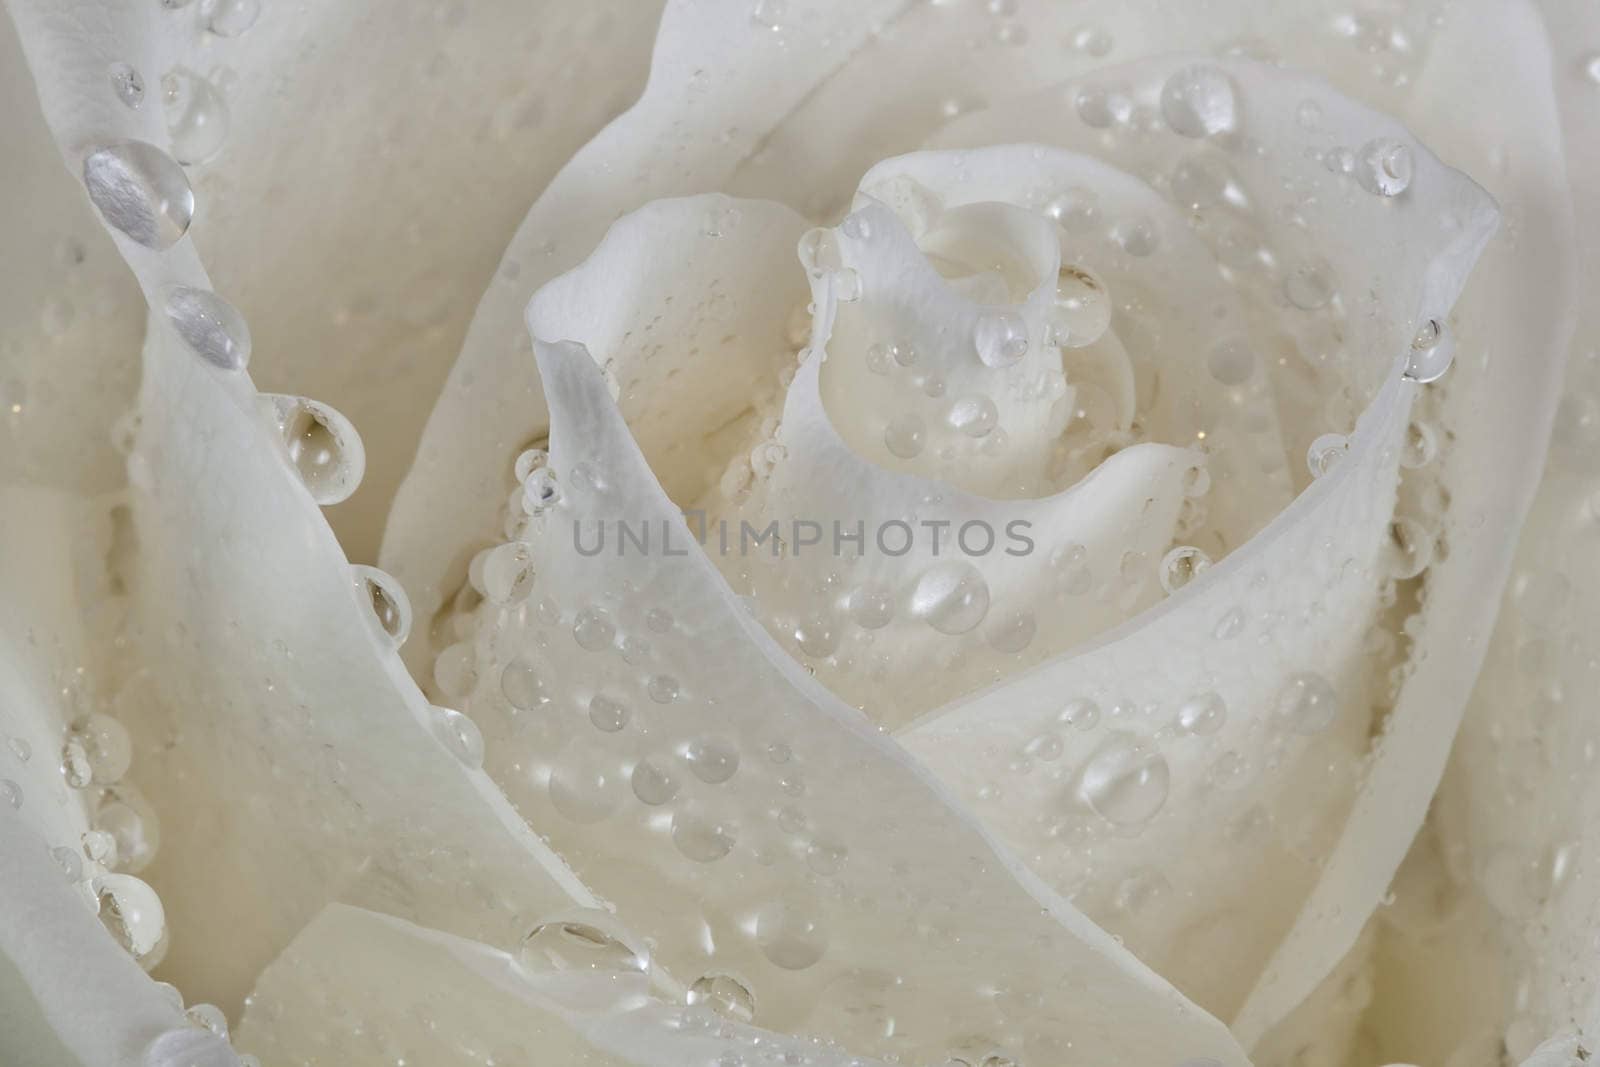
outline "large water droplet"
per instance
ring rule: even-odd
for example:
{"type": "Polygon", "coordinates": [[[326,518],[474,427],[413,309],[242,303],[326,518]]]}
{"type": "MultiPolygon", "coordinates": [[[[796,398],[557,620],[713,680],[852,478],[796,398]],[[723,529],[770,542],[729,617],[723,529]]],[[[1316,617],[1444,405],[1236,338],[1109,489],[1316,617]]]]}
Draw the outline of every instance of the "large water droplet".
{"type": "Polygon", "coordinates": [[[1414,338],[1410,350],[1404,375],[1407,379],[1422,383],[1429,383],[1443,376],[1453,363],[1456,347],[1453,333],[1443,320],[1431,319],[1425,322],[1414,338]]]}
{"type": "Polygon", "coordinates": [[[755,1004],[753,996],[743,983],[730,976],[721,974],[707,974],[696,980],[688,990],[687,1004],[704,1007],[720,1016],[744,1023],[752,1022],[755,1012],[755,1004]]]}
{"type": "Polygon", "coordinates": [[[484,757],[484,743],[482,735],[476,724],[466,715],[453,709],[432,705],[430,712],[435,736],[464,764],[475,769],[481,767],[484,757]]]}
{"type": "Polygon", "coordinates": [[[869,583],[856,588],[849,595],[847,609],[852,620],[864,629],[875,630],[887,625],[894,616],[894,594],[885,586],[869,583]]]}
{"type": "Polygon", "coordinates": [[[1362,187],[1375,194],[1390,197],[1403,193],[1410,185],[1415,170],[1411,148],[1400,141],[1389,138],[1376,138],[1362,147],[1356,173],[1362,187]]]}
{"type": "Polygon", "coordinates": [[[218,89],[207,79],[187,69],[176,68],[163,76],[161,82],[164,111],[174,157],[182,164],[197,164],[208,160],[219,152],[226,140],[229,123],[228,109],[218,89]]]}
{"type": "Polygon", "coordinates": [[[165,934],[164,910],[157,894],[148,884],[129,874],[114,873],[98,876],[91,883],[94,892],[100,901],[100,918],[116,940],[136,959],[147,956],[154,950],[165,934]]]}
{"type": "Polygon", "coordinates": [[[923,419],[915,413],[906,413],[889,420],[884,432],[884,443],[887,450],[893,455],[902,459],[913,459],[923,451],[925,436],[925,425],[923,419]]]}
{"type": "Polygon", "coordinates": [[[795,971],[804,970],[819,962],[827,950],[829,938],[821,916],[812,906],[793,900],[776,900],[762,907],[755,917],[754,930],[755,940],[768,960],[780,969],[795,971]]]}
{"type": "Polygon", "coordinates": [[[588,1012],[622,1011],[642,1006],[648,1000],[651,964],[648,950],[620,931],[610,913],[597,909],[584,909],[540,923],[524,938],[518,952],[518,961],[531,983],[565,1007],[588,1012]]]}
{"type": "Polygon", "coordinates": [[[971,564],[963,561],[946,561],[932,566],[919,577],[910,595],[909,610],[914,617],[924,620],[937,631],[950,635],[957,635],[969,632],[981,623],[988,610],[990,599],[989,588],[981,573],[971,564]]]}
{"type": "Polygon", "coordinates": [[[700,863],[709,863],[723,858],[733,849],[738,837],[738,827],[735,822],[710,808],[692,804],[675,813],[672,820],[671,833],[674,844],[685,857],[700,863]]]}
{"type": "Polygon", "coordinates": [[[120,783],[105,790],[94,813],[93,830],[109,836],[113,844],[111,851],[119,868],[123,873],[138,874],[154,860],[160,844],[160,824],[153,807],[140,791],[127,783],[120,783]]]}
{"type": "Polygon", "coordinates": [[[241,1060],[232,1048],[227,1039],[207,1029],[186,1025],[161,1033],[148,1045],[142,1055],[139,1067],[241,1067],[241,1060]]]}
{"type": "Polygon", "coordinates": [[[1225,73],[1215,67],[1197,65],[1181,69],[1167,80],[1161,94],[1162,115],[1173,130],[1183,136],[1198,138],[1225,132],[1233,128],[1237,120],[1235,92],[1231,81],[1225,73]]]}
{"type": "Polygon", "coordinates": [[[500,681],[502,693],[513,708],[522,711],[532,710],[550,702],[537,668],[529,660],[519,657],[509,662],[502,671],[500,681]]]}
{"type": "Polygon", "coordinates": [[[101,785],[110,785],[119,782],[129,770],[132,760],[132,740],[126,728],[114,718],[100,713],[92,713],[73,721],[68,737],[80,745],[89,768],[92,781],[101,785]]]}
{"type": "Polygon", "coordinates": [[[635,765],[630,776],[630,785],[635,796],[643,803],[650,806],[657,806],[668,803],[677,795],[680,787],[676,778],[662,763],[652,757],[645,757],[635,765]]]}
{"type": "Polygon", "coordinates": [[[313,499],[320,505],[326,506],[342,502],[358,488],[365,471],[365,446],[352,423],[338,411],[323,403],[302,397],[274,394],[263,394],[283,440],[290,460],[313,499]]]}
{"type": "Polygon", "coordinates": [[[978,318],[974,330],[974,345],[981,361],[987,366],[998,368],[1014,365],[1026,355],[1029,345],[1027,326],[1021,315],[1014,312],[987,312],[978,318]]]}
{"type": "Polygon", "coordinates": [[[997,425],[999,416],[995,403],[986,395],[974,394],[959,398],[953,402],[946,415],[946,421],[951,428],[969,437],[981,438],[989,434],[997,425]]]}
{"type": "Polygon", "coordinates": [[[144,247],[160,251],[169,248],[186,234],[195,213],[195,199],[187,177],[177,162],[159,148],[141,141],[129,141],[98,148],[84,159],[82,174],[89,197],[106,223],[144,247]]]}
{"type": "Polygon", "coordinates": [[[370,610],[370,617],[387,640],[397,647],[403,644],[409,635],[412,619],[411,609],[408,598],[398,581],[380,569],[364,565],[353,565],[351,569],[352,578],[359,598],[370,610]]]}
{"type": "Polygon", "coordinates": [[[1079,798],[1099,815],[1111,822],[1124,827],[1140,826],[1159,813],[1167,798],[1170,784],[1170,769],[1164,756],[1152,745],[1129,733],[1119,732],[1111,735],[1099,748],[1084,767],[1078,780],[1077,791],[1079,798]]]}
{"type": "Polygon", "coordinates": [[[708,784],[719,784],[727,781],[734,776],[738,769],[740,760],[739,750],[734,743],[724,738],[712,736],[693,740],[684,745],[683,757],[696,777],[708,784]]]}
{"type": "Polygon", "coordinates": [[[1307,455],[1307,467],[1313,478],[1320,478],[1333,469],[1349,453],[1350,441],[1345,435],[1337,433],[1325,433],[1314,439],[1308,448],[1307,455]]]}
{"type": "Polygon", "coordinates": [[[1226,704],[1216,692],[1206,692],[1191,698],[1180,705],[1177,715],[1177,726],[1184,733],[1199,735],[1210,735],[1216,733],[1226,721],[1226,704]]]}
{"type": "Polygon", "coordinates": [[[248,362],[251,350],[251,339],[245,319],[237,310],[213,292],[184,286],[172,286],[167,293],[165,303],[166,316],[180,337],[190,349],[213,365],[225,370],[242,370],[248,362]]]}
{"type": "Polygon", "coordinates": [[[1087,346],[1101,339],[1109,328],[1113,310],[1109,293],[1101,279],[1086,267],[1075,265],[1063,265],[1058,274],[1058,280],[1047,328],[1047,342],[1061,347],[1076,348],[1087,346]]]}

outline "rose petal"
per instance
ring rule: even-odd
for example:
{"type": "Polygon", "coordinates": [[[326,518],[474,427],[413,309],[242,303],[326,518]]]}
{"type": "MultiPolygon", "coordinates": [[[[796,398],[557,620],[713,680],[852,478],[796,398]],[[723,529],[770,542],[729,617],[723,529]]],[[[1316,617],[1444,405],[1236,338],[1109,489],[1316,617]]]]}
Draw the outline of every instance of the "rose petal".
{"type": "MultiPolygon", "coordinates": [[[[1399,454],[1415,387],[1399,378],[1417,321],[1443,317],[1494,223],[1493,209],[1476,185],[1442,166],[1395,125],[1319,85],[1252,64],[1217,63],[1241,108],[1237,137],[1272,148],[1263,154],[1229,152],[1225,159],[1279,258],[1316,254],[1349,300],[1339,326],[1348,336],[1347,371],[1359,401],[1386,367],[1389,379],[1356,426],[1349,454],[1253,539],[1196,582],[1190,595],[1109,635],[1095,648],[1044,665],[966,703],[929,716],[902,737],[906,745],[969,797],[990,797],[978,810],[1054,884],[1075,889],[1090,914],[1119,932],[1151,963],[1215,1011],[1236,1010],[1319,874],[1320,853],[1332,843],[1356,787],[1371,705],[1382,703],[1364,659],[1363,629],[1376,616],[1399,454]],[[1165,815],[1120,831],[1080,814],[1097,762],[1137,739],[1160,752],[1165,815]],[[1415,167],[1404,196],[1382,197],[1321,166],[1324,145],[1404,138],[1415,167]],[[1343,712],[1336,731],[1308,743],[1275,708],[1331,684],[1343,712]],[[1090,699],[1111,717],[1111,736],[1062,734],[1057,719],[1090,699]],[[1015,772],[1029,747],[1049,740],[1067,758],[1030,776],[1015,772]],[[1278,229],[1289,197],[1304,224],[1304,237],[1278,229]],[[1309,100],[1321,116],[1312,130],[1300,119],[1309,100]],[[1272,812],[1273,831],[1255,824],[1263,811],[1272,812]],[[1185,718],[1206,720],[1202,731],[1183,725],[1185,718]]],[[[1082,93],[1114,85],[1132,107],[1150,110],[1184,61],[1163,59],[1125,68],[960,119],[939,141],[962,147],[1018,138],[1041,128],[1066,145],[1087,147],[1137,173],[1168,172],[1191,151],[1174,133],[1101,132],[1078,113],[1082,93]]],[[[1320,431],[1293,395],[1280,386],[1279,400],[1302,439],[1320,431]]],[[[1293,333],[1319,317],[1289,307],[1284,327],[1293,333]]],[[[1324,970],[1338,959],[1315,956],[1324,970]]]]}
{"type": "Polygon", "coordinates": [[[468,706],[486,729],[488,764],[510,796],[574,867],[614,901],[670,969],[686,978],[708,970],[739,974],[763,1008],[762,1025],[831,1037],[862,1053],[889,1050],[924,1058],[973,1042],[980,1058],[1007,1047],[1037,1058],[1102,1051],[1174,1062],[1194,1054],[1237,1062],[1229,1037],[995,848],[900,751],[808,678],[746,617],[653,477],[589,355],[578,345],[536,344],[552,405],[551,462],[560,502],[541,505],[524,535],[535,576],[532,601],[487,605],[473,620],[478,632],[461,654],[478,665],[468,706]],[[646,529],[655,551],[618,557],[575,551],[567,539],[601,521],[646,529]]]}
{"type": "Polygon", "coordinates": [[[352,1067],[393,1063],[394,1054],[439,1067],[482,1064],[484,1055],[505,1062],[698,1067],[757,1048],[763,1055],[827,1067],[869,1064],[814,1042],[786,1037],[720,1017],[707,1008],[687,1009],[659,1001],[579,1010],[561,996],[566,974],[531,975],[513,954],[373,912],[333,904],[322,912],[260,977],[236,1036],[237,1045],[268,1063],[335,1062],[352,1067]]]}

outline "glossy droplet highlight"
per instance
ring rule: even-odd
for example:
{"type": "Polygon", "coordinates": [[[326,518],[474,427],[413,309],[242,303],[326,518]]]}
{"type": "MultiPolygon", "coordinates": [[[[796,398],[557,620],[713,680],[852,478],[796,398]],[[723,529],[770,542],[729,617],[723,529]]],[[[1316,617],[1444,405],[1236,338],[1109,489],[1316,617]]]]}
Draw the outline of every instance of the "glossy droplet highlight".
{"type": "Polygon", "coordinates": [[[997,425],[999,416],[995,403],[987,396],[976,394],[959,398],[953,402],[946,415],[946,422],[951,428],[968,437],[981,438],[989,434],[997,425]]]}
{"type": "Polygon", "coordinates": [[[1226,704],[1216,692],[1207,692],[1188,699],[1179,707],[1176,719],[1177,728],[1185,733],[1204,736],[1216,733],[1226,721],[1226,704]]]}
{"type": "Polygon", "coordinates": [[[513,708],[522,711],[532,710],[550,701],[536,666],[529,660],[519,657],[508,663],[502,671],[500,680],[501,692],[513,708]]]}
{"type": "Polygon", "coordinates": [[[370,617],[384,637],[395,647],[402,645],[408,638],[412,622],[412,614],[408,598],[398,581],[381,569],[364,565],[352,565],[351,572],[358,597],[370,612],[370,617]]]}
{"type": "Polygon", "coordinates": [[[82,176],[90,199],[106,223],[140,245],[158,251],[168,249],[186,234],[195,213],[195,200],[188,179],[179,164],[159,148],[141,141],[128,141],[100,148],[90,153],[83,162],[82,176]]]}
{"type": "Polygon", "coordinates": [[[1336,433],[1321,434],[1311,442],[1307,452],[1307,467],[1313,478],[1320,478],[1329,472],[1349,453],[1350,441],[1345,435],[1336,433]]]}
{"type": "Polygon", "coordinates": [[[974,330],[974,345],[979,358],[987,367],[1000,368],[1014,365],[1026,355],[1029,345],[1026,323],[1018,313],[1006,311],[985,313],[978,318],[974,330]]]}
{"type": "Polygon", "coordinates": [[[219,36],[231,38],[240,36],[252,28],[260,16],[260,0],[212,0],[205,9],[206,26],[209,31],[219,36]]]}
{"type": "Polygon", "coordinates": [[[875,630],[887,625],[893,618],[895,608],[893,592],[885,586],[874,584],[866,584],[854,589],[848,597],[847,608],[851,620],[864,629],[875,630]]]}
{"type": "Polygon", "coordinates": [[[100,902],[100,919],[115,939],[137,960],[148,955],[157,947],[165,933],[165,917],[160,898],[150,886],[138,878],[128,874],[114,873],[99,876],[92,881],[92,888],[100,902]]]}
{"type": "Polygon", "coordinates": [[[1078,797],[1100,816],[1120,826],[1129,827],[1142,825],[1154,817],[1165,804],[1170,786],[1170,770],[1166,759],[1150,744],[1129,733],[1119,732],[1112,735],[1101,745],[1082,770],[1077,787],[1078,797]]]}
{"type": "Polygon", "coordinates": [[[648,951],[618,930],[610,913],[596,909],[586,909],[540,923],[523,939],[516,957],[525,974],[545,993],[566,1007],[584,1011],[619,1011],[643,1005],[648,999],[651,965],[648,951]]]}
{"type": "Polygon", "coordinates": [[[1295,733],[1314,734],[1327,729],[1336,719],[1340,709],[1337,695],[1332,686],[1322,675],[1314,672],[1302,672],[1289,676],[1280,692],[1276,702],[1277,713],[1295,733]]]}
{"type": "Polygon", "coordinates": [[[709,974],[701,977],[694,982],[688,991],[686,999],[689,1005],[703,1007],[720,1016],[743,1023],[752,1022],[755,1014],[755,1000],[743,983],[730,976],[721,974],[709,974]]]}
{"type": "Polygon", "coordinates": [[[193,165],[204,162],[217,154],[226,142],[229,124],[229,113],[220,91],[207,79],[187,69],[176,68],[162,77],[161,83],[163,107],[174,156],[180,163],[193,165]]]}
{"type": "Polygon", "coordinates": [[[884,432],[884,445],[891,455],[903,459],[911,459],[921,454],[924,446],[926,429],[923,419],[915,413],[906,413],[889,420],[884,432]]]}
{"type": "Polygon", "coordinates": [[[948,635],[957,635],[969,632],[980,624],[987,613],[990,601],[989,587],[982,575],[972,564],[962,561],[948,561],[934,565],[922,573],[912,590],[908,605],[911,615],[928,623],[933,629],[948,635]]]}
{"type": "Polygon", "coordinates": [[[1159,577],[1163,590],[1170,595],[1177,592],[1189,584],[1211,566],[1210,557],[1200,549],[1193,546],[1180,546],[1171,550],[1164,556],[1159,569],[1159,577]]]}
{"type": "Polygon", "coordinates": [[[1232,130],[1237,120],[1236,95],[1231,81],[1225,73],[1215,67],[1198,65],[1184,68],[1172,75],[1163,86],[1160,103],[1163,117],[1174,132],[1187,137],[1200,138],[1232,130]]]}
{"type": "Polygon", "coordinates": [[[327,506],[344,501],[358,488],[364,475],[366,459],[364,445],[353,424],[332,406],[303,397],[268,394],[263,398],[270,407],[290,460],[313,499],[320,505],[327,506]]]}
{"type": "Polygon", "coordinates": [[[93,713],[73,721],[68,738],[79,746],[89,769],[91,781],[100,785],[111,785],[120,781],[129,770],[132,760],[132,740],[126,728],[116,719],[101,713],[93,713]]]}
{"type": "Polygon", "coordinates": [[[738,827],[735,822],[710,809],[692,803],[674,814],[671,826],[672,839],[679,852],[688,859],[701,863],[710,863],[721,859],[730,853],[738,839],[738,827]]]}
{"type": "Polygon", "coordinates": [[[1109,293],[1100,277],[1086,267],[1066,264],[1059,270],[1056,290],[1049,315],[1047,342],[1061,347],[1076,348],[1088,346],[1100,340],[1109,328],[1113,310],[1109,293]]]}
{"type": "Polygon", "coordinates": [[[481,767],[484,757],[484,742],[479,728],[467,715],[453,709],[432,705],[430,712],[434,734],[446,748],[464,764],[474,769],[481,767]]]}
{"type": "Polygon", "coordinates": [[[1413,178],[1414,162],[1411,148],[1400,141],[1390,138],[1378,138],[1366,143],[1361,150],[1356,173],[1359,182],[1368,192],[1387,197],[1398,196],[1408,188],[1413,178]]]}
{"type": "Polygon", "coordinates": [[[251,338],[245,319],[235,308],[213,292],[184,286],[174,286],[168,290],[165,302],[165,312],[168,320],[184,342],[191,350],[209,363],[223,370],[242,370],[248,362],[251,350],[251,338]]]}
{"type": "Polygon", "coordinates": [[[1456,347],[1453,333],[1444,321],[1437,319],[1431,319],[1425,322],[1414,338],[1408,356],[1404,375],[1407,379],[1421,383],[1429,383],[1441,378],[1449,369],[1453,362],[1456,347]]]}
{"type": "Polygon", "coordinates": [[[798,971],[807,969],[819,962],[826,952],[829,938],[821,916],[812,906],[795,901],[778,900],[766,905],[757,913],[754,926],[755,940],[768,961],[783,970],[798,971]]]}
{"type": "Polygon", "coordinates": [[[202,1027],[187,1025],[161,1033],[145,1048],[138,1067],[241,1067],[241,1060],[225,1037],[202,1027]]]}

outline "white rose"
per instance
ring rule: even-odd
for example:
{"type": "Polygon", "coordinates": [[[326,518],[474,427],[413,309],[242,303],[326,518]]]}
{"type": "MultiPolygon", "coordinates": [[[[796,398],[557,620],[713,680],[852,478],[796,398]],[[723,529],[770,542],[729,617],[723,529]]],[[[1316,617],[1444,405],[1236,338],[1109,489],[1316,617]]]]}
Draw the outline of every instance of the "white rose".
{"type": "Polygon", "coordinates": [[[668,0],[582,4],[286,5],[227,0],[84,4],[9,0],[6,300],[0,319],[0,1060],[28,1064],[625,1064],[1572,1063],[1587,1059],[1594,977],[1592,729],[1597,333],[1576,295],[1594,285],[1600,24],[1576,3],[1172,4],[1027,0],[668,0]]]}

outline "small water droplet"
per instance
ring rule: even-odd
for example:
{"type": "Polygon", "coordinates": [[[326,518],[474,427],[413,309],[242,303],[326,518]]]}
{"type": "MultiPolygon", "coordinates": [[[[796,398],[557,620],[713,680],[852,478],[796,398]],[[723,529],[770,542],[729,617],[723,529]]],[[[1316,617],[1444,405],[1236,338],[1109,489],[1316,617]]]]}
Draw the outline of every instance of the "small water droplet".
{"type": "Polygon", "coordinates": [[[365,449],[359,434],[347,418],[328,405],[302,397],[263,393],[263,398],[280,433],[290,460],[310,494],[319,505],[327,506],[345,501],[358,488],[365,472],[365,449]]]}
{"type": "Polygon", "coordinates": [[[1101,720],[1101,710],[1096,702],[1086,698],[1077,698],[1068,702],[1058,716],[1058,721],[1065,725],[1084,731],[1092,730],[1101,720]]]}
{"type": "Polygon", "coordinates": [[[204,9],[207,29],[219,36],[230,38],[241,36],[253,27],[260,14],[260,0],[210,0],[204,9]]]}
{"type": "Polygon", "coordinates": [[[1130,733],[1116,732],[1106,739],[1083,768],[1077,786],[1078,797],[1098,814],[1112,823],[1126,827],[1138,826],[1148,822],[1161,810],[1167,798],[1170,782],[1170,770],[1166,759],[1153,746],[1130,733]]]}
{"type": "Polygon", "coordinates": [[[838,648],[840,636],[830,617],[822,614],[815,614],[802,619],[795,624],[793,631],[794,640],[804,654],[813,658],[824,658],[834,653],[838,648]]]}
{"type": "Polygon", "coordinates": [[[1300,672],[1290,676],[1277,697],[1276,710],[1294,732],[1305,734],[1318,733],[1328,728],[1336,719],[1340,710],[1338,697],[1331,684],[1320,674],[1313,672],[1300,672]]]}
{"type": "Polygon", "coordinates": [[[1407,379],[1421,383],[1430,383],[1442,377],[1449,369],[1453,362],[1456,346],[1454,336],[1447,323],[1438,319],[1429,319],[1419,330],[1412,342],[1404,375],[1407,379]]]}
{"type": "Polygon", "coordinates": [[[226,1039],[209,1030],[190,1025],[185,1025],[165,1032],[151,1041],[142,1054],[139,1067],[242,1067],[242,1061],[226,1039]]]}
{"type": "Polygon", "coordinates": [[[119,869],[125,873],[138,874],[154,860],[160,845],[160,825],[154,810],[144,795],[127,783],[120,783],[104,791],[94,813],[93,829],[111,836],[115,846],[112,851],[119,869]]]}
{"type": "Polygon", "coordinates": [[[1004,613],[992,622],[986,631],[986,637],[991,647],[1003,654],[1017,654],[1026,650],[1032,643],[1037,631],[1037,620],[1033,612],[1025,608],[1004,613]]]}
{"type": "Polygon", "coordinates": [[[1014,365],[1026,355],[1029,345],[1027,326],[1021,315],[1014,312],[987,312],[979,316],[974,329],[974,345],[980,359],[987,367],[1000,368],[1014,365]]]}
{"type": "Polygon", "coordinates": [[[645,805],[656,806],[668,803],[676,796],[680,788],[678,780],[667,768],[654,758],[646,757],[635,764],[630,776],[630,785],[635,796],[645,805]]]}
{"type": "Polygon", "coordinates": [[[1410,422],[1400,458],[1401,465],[1408,469],[1417,469],[1427,466],[1436,458],[1438,450],[1438,435],[1432,424],[1421,420],[1410,422]]]}
{"type": "Polygon", "coordinates": [[[580,648],[592,652],[601,651],[610,647],[616,637],[616,628],[605,611],[599,608],[591,607],[580,611],[575,618],[573,629],[573,638],[580,648]]]}
{"type": "Polygon", "coordinates": [[[353,565],[351,569],[352,579],[360,599],[370,610],[370,616],[384,636],[395,647],[403,646],[409,635],[412,619],[409,600],[403,589],[393,577],[378,568],[362,565],[353,565]]]}
{"type": "Polygon", "coordinates": [[[1235,92],[1231,79],[1220,69],[1205,65],[1195,65],[1178,70],[1164,84],[1161,95],[1161,111],[1168,125],[1177,133],[1187,137],[1199,138],[1230,131],[1237,120],[1235,92]]]}
{"type": "Polygon", "coordinates": [[[946,415],[946,422],[953,429],[971,438],[981,438],[989,434],[998,424],[999,414],[995,403],[986,395],[974,394],[959,398],[953,402],[946,415]]]}
{"type": "Polygon", "coordinates": [[[1159,572],[1159,579],[1163,589],[1170,595],[1181,590],[1211,566],[1211,560],[1205,552],[1193,546],[1179,546],[1168,552],[1162,559],[1159,572]]]}
{"type": "Polygon", "coordinates": [[[8,779],[0,779],[0,803],[14,810],[20,810],[23,804],[24,798],[21,788],[15,781],[8,779]]]}
{"type": "Polygon", "coordinates": [[[981,623],[988,610],[990,599],[989,588],[981,573],[972,565],[964,561],[947,561],[930,566],[918,579],[910,595],[909,608],[911,615],[928,623],[933,629],[948,635],[959,635],[969,632],[981,623]]]}
{"type": "Polygon", "coordinates": [[[1345,435],[1337,433],[1325,433],[1314,439],[1308,448],[1307,455],[1307,467],[1313,478],[1320,478],[1333,469],[1349,453],[1350,441],[1345,435]]]}
{"type": "Polygon", "coordinates": [[[1405,580],[1418,576],[1431,564],[1436,540],[1422,524],[1413,519],[1400,516],[1390,526],[1390,550],[1388,562],[1388,574],[1398,580],[1405,580]]]}
{"type": "Polygon", "coordinates": [[[1179,706],[1176,720],[1178,728],[1185,733],[1199,735],[1210,735],[1216,733],[1226,721],[1226,704],[1216,692],[1206,692],[1191,698],[1179,706]]]}
{"type": "Polygon", "coordinates": [[[650,677],[646,684],[646,691],[651,700],[659,704],[669,704],[674,702],[678,697],[680,690],[679,682],[671,675],[659,674],[650,677]]]}
{"type": "Polygon", "coordinates": [[[870,630],[880,629],[892,620],[894,613],[894,594],[885,586],[869,583],[856,588],[849,596],[847,606],[851,619],[860,627],[870,630]]]}
{"type": "Polygon", "coordinates": [[[1301,262],[1288,272],[1284,283],[1286,296],[1293,305],[1302,310],[1317,310],[1327,305],[1333,298],[1336,286],[1331,267],[1322,261],[1314,259],[1301,262]]]}
{"type": "Polygon", "coordinates": [[[113,63],[109,70],[109,78],[114,93],[122,104],[131,109],[138,109],[144,100],[145,92],[145,85],[143,77],[135,67],[123,62],[113,63]]]}
{"type": "Polygon", "coordinates": [[[555,473],[548,467],[538,467],[531,472],[524,482],[523,499],[524,510],[531,515],[542,514],[560,505],[562,498],[562,491],[555,473]]]}
{"type": "Polygon", "coordinates": [[[21,763],[27,763],[32,757],[32,746],[27,740],[19,736],[12,736],[8,742],[8,746],[16,760],[21,763]]]}
{"type": "Polygon", "coordinates": [[[913,459],[923,451],[925,436],[925,425],[922,417],[914,413],[906,413],[889,420],[884,432],[884,446],[893,456],[903,459],[913,459]]]}
{"type": "Polygon", "coordinates": [[[248,362],[251,351],[251,338],[245,319],[235,308],[213,292],[184,286],[172,286],[167,292],[165,303],[165,315],[183,341],[191,350],[211,364],[224,370],[242,370],[248,362]]]}
{"type": "Polygon", "coordinates": [[[1068,264],[1060,269],[1047,329],[1047,343],[1069,348],[1085,347],[1099,341],[1109,328],[1112,316],[1112,304],[1109,293],[1100,278],[1086,267],[1068,264]]]}
{"type": "Polygon", "coordinates": [[[131,736],[125,727],[115,719],[102,713],[92,713],[75,720],[71,725],[69,737],[80,745],[89,768],[92,781],[100,786],[118,783],[127,773],[131,765],[133,752],[131,736]]]}
{"type": "Polygon", "coordinates": [[[499,544],[488,552],[483,561],[482,578],[486,599],[498,604],[514,604],[525,600],[532,591],[536,576],[531,548],[526,544],[518,541],[499,544]]]}
{"type": "Polygon", "coordinates": [[[1207,368],[1212,377],[1221,385],[1234,386],[1243,384],[1251,378],[1257,365],[1257,357],[1249,342],[1244,337],[1229,337],[1219,341],[1210,348],[1207,355],[1207,368]]]}
{"type": "Polygon", "coordinates": [[[548,703],[549,699],[537,669],[529,660],[519,657],[509,662],[502,671],[500,681],[502,693],[513,708],[522,711],[532,710],[548,703]]]}
{"type": "Polygon", "coordinates": [[[1371,193],[1387,197],[1397,196],[1408,188],[1413,178],[1414,162],[1411,148],[1403,142],[1390,138],[1377,138],[1366,143],[1361,150],[1356,174],[1361,185],[1371,193]]]}
{"type": "Polygon", "coordinates": [[[717,737],[705,737],[690,741],[684,748],[683,757],[696,777],[708,784],[720,784],[732,778],[738,770],[740,759],[738,748],[728,739],[717,737]]]}
{"type": "Polygon", "coordinates": [[[229,113],[220,91],[208,80],[192,71],[182,68],[174,68],[162,77],[161,84],[165,117],[174,157],[182,164],[198,164],[207,161],[220,151],[226,140],[229,124],[229,113]]]}
{"type": "Polygon", "coordinates": [[[769,962],[784,970],[798,971],[807,969],[819,962],[826,953],[829,937],[820,914],[811,906],[792,900],[777,900],[760,909],[755,918],[754,930],[756,942],[769,962]]]}
{"type": "Polygon", "coordinates": [[[158,251],[168,249],[186,234],[195,213],[195,199],[187,177],[177,162],[159,148],[141,141],[129,141],[98,148],[84,159],[82,174],[88,195],[106,223],[140,245],[158,251]]]}
{"type": "Polygon", "coordinates": [[[434,734],[456,758],[469,767],[476,769],[481,767],[484,757],[484,743],[482,735],[476,724],[466,715],[453,709],[432,705],[430,712],[434,734]]]}
{"type": "Polygon", "coordinates": [[[692,803],[674,813],[671,826],[672,839],[679,852],[689,859],[701,863],[714,862],[728,856],[738,839],[738,827],[735,822],[708,808],[692,803]]]}

